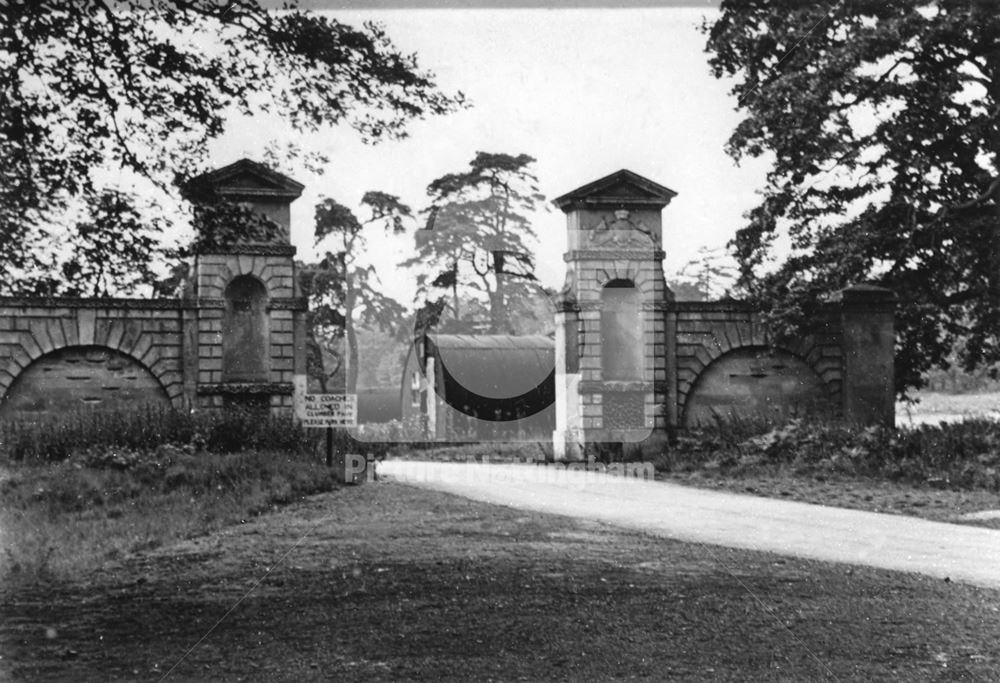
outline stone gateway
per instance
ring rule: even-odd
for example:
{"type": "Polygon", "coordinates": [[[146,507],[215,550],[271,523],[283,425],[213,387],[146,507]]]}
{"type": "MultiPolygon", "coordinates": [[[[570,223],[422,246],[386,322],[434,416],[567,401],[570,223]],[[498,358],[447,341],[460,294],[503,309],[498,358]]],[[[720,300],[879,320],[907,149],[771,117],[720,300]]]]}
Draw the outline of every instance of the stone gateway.
{"type": "MultiPolygon", "coordinates": [[[[556,303],[555,336],[439,335],[429,332],[414,340],[400,383],[399,412],[406,420],[419,416],[432,440],[552,439],[556,459],[580,460],[588,443],[637,443],[656,435],[738,416],[782,417],[813,414],[865,425],[894,423],[894,294],[863,284],[833,294],[804,335],[788,343],[771,339],[759,313],[741,301],[677,302],[665,282],[662,213],[677,193],[630,171],[623,169],[555,199],[567,219],[566,281],[556,303]]],[[[185,189],[201,201],[216,199],[241,204],[270,218],[280,229],[270,242],[241,241],[195,255],[187,288],[175,299],[0,298],[0,419],[33,421],[79,409],[131,409],[144,404],[206,410],[235,405],[288,413],[307,386],[305,352],[307,303],[297,288],[294,246],[289,243],[290,205],[304,186],[253,161],[244,160],[194,179],[185,189]]]]}

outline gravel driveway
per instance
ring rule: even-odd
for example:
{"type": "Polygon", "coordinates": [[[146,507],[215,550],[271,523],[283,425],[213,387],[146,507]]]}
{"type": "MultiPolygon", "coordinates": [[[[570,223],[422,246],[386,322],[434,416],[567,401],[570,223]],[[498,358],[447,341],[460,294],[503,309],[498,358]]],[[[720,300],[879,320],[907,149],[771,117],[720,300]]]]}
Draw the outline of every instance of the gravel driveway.
{"type": "Polygon", "coordinates": [[[665,537],[722,546],[766,551],[791,556],[911,572],[1000,589],[1000,531],[905,517],[691,488],[662,482],[629,480],[600,474],[535,466],[390,460],[380,464],[379,473],[407,483],[506,506],[605,522],[665,537]]]}

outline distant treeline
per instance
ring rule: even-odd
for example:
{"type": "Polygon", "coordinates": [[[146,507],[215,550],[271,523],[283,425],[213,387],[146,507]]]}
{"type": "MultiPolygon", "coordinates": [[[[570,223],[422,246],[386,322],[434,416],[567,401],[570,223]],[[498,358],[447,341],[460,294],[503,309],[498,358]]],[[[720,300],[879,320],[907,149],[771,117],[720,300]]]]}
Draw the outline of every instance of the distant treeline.
{"type": "Polygon", "coordinates": [[[997,368],[982,368],[969,372],[953,365],[949,370],[935,369],[930,371],[927,376],[927,384],[923,389],[929,391],[954,394],[1000,392],[1000,378],[996,378],[997,368]]]}

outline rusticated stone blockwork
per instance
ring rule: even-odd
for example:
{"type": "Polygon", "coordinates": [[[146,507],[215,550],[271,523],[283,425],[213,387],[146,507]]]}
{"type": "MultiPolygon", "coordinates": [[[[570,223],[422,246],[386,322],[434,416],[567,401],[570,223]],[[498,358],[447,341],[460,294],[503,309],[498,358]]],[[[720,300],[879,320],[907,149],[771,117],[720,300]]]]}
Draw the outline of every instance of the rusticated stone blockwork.
{"type": "Polygon", "coordinates": [[[668,314],[674,330],[675,404],[671,422],[683,426],[695,426],[721,419],[752,415],[774,417],[810,414],[828,416],[839,416],[843,377],[840,333],[836,310],[832,307],[815,323],[814,331],[790,344],[772,342],[756,313],[747,305],[737,302],[673,303],[668,314]]]}
{"type": "Polygon", "coordinates": [[[0,392],[5,398],[0,407],[0,417],[50,410],[47,398],[64,409],[67,395],[77,396],[83,405],[118,407],[138,400],[145,402],[171,401],[180,404],[183,395],[182,342],[182,310],[180,302],[152,302],[124,300],[3,299],[0,304],[0,392]]]}
{"type": "Polygon", "coordinates": [[[132,408],[145,404],[172,405],[179,408],[213,408],[235,403],[288,411],[293,405],[294,375],[305,375],[305,303],[297,290],[293,248],[288,242],[288,205],[303,190],[301,185],[258,164],[245,160],[193,180],[186,189],[191,193],[245,203],[279,223],[278,239],[271,243],[238,243],[219,253],[197,254],[184,298],[154,299],[0,298],[0,419],[38,419],[82,407],[103,409],[132,408]]]}
{"type": "Polygon", "coordinates": [[[222,300],[225,296],[226,288],[237,276],[246,275],[253,276],[265,284],[270,298],[287,299],[295,297],[294,265],[290,257],[294,256],[296,248],[265,245],[257,245],[253,247],[246,246],[238,251],[246,253],[226,254],[202,254],[197,257],[197,285],[199,296],[207,300],[214,299],[222,300]]]}

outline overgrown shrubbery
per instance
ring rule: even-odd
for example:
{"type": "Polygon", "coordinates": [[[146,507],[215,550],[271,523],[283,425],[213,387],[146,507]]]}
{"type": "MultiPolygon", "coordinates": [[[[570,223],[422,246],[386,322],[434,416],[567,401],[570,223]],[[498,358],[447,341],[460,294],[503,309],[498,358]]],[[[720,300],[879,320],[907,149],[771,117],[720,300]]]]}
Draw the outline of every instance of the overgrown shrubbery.
{"type": "Polygon", "coordinates": [[[79,451],[115,447],[138,451],[153,450],[165,444],[190,445],[195,449],[216,453],[231,453],[252,450],[291,452],[311,450],[317,434],[301,428],[290,416],[276,416],[261,412],[237,409],[209,410],[192,413],[153,407],[147,407],[131,412],[79,412],[35,423],[17,422],[0,423],[0,455],[7,459],[18,461],[60,461],[79,451]]]}
{"type": "Polygon", "coordinates": [[[825,473],[870,477],[912,483],[1000,491],[1000,421],[978,420],[894,429],[874,427],[863,429],[851,428],[839,423],[794,420],[782,425],[739,420],[685,433],[654,460],[658,470],[722,470],[732,473],[787,469],[800,474],[825,473]]]}
{"type": "Polygon", "coordinates": [[[496,463],[533,462],[537,460],[544,460],[551,456],[551,443],[527,442],[493,442],[456,444],[440,443],[423,443],[414,448],[403,445],[392,454],[396,457],[448,462],[491,462],[496,463]]]}
{"type": "MultiPolygon", "coordinates": [[[[260,451],[288,453],[317,453],[325,447],[326,431],[322,429],[305,429],[289,415],[272,415],[266,412],[240,409],[211,410],[189,413],[156,407],[145,407],[132,412],[79,412],[37,422],[0,422],[0,460],[25,463],[59,462],[81,453],[101,454],[105,458],[125,464],[123,459],[136,458],[165,446],[174,446],[198,452],[221,454],[260,451]]],[[[382,457],[394,446],[435,445],[440,444],[421,444],[423,434],[414,423],[395,422],[359,426],[356,438],[344,429],[334,430],[333,447],[339,451],[367,453],[382,457]]]]}
{"type": "Polygon", "coordinates": [[[394,420],[383,423],[361,424],[356,431],[356,441],[353,446],[357,452],[373,453],[379,457],[390,454],[401,457],[417,457],[452,460],[483,459],[506,460],[518,460],[522,458],[520,451],[530,452],[531,456],[523,455],[527,459],[536,459],[539,453],[539,443],[527,440],[514,441],[486,440],[481,442],[464,440],[456,441],[430,440],[428,435],[424,418],[419,415],[403,420],[394,420]]]}
{"type": "Polygon", "coordinates": [[[5,508],[20,509],[34,508],[57,514],[126,505],[139,498],[167,494],[182,493],[184,497],[210,495],[218,497],[250,492],[263,492],[267,495],[259,501],[250,501],[250,512],[258,505],[287,502],[293,498],[333,487],[333,474],[317,459],[301,454],[254,450],[241,453],[216,454],[199,451],[191,446],[164,445],[151,450],[137,451],[120,447],[94,447],[76,452],[68,459],[45,468],[28,468],[15,470],[16,475],[0,482],[0,492],[5,508]]]}

